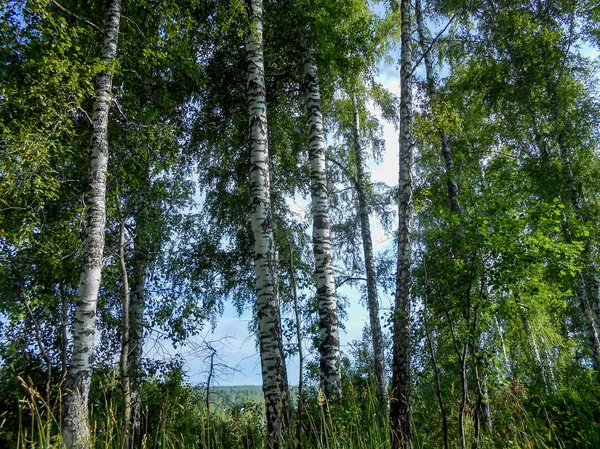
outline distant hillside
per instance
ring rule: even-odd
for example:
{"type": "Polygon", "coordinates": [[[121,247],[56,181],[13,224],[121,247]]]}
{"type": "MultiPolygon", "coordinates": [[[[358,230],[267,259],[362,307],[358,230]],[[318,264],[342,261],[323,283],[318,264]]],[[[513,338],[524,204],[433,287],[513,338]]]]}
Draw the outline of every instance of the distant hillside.
{"type": "MultiPolygon", "coordinates": [[[[249,402],[254,402],[260,404],[264,404],[264,398],[262,388],[260,385],[240,385],[236,386],[220,386],[212,387],[210,392],[211,398],[211,402],[224,408],[234,404],[241,404],[249,402]]],[[[291,395],[292,403],[295,404],[297,397],[297,387],[293,386],[291,389],[291,395]]]]}
{"type": "Polygon", "coordinates": [[[233,404],[241,404],[247,402],[265,403],[262,388],[262,386],[256,385],[240,385],[238,386],[219,386],[211,388],[211,401],[217,403],[221,403],[226,406],[233,404]]]}

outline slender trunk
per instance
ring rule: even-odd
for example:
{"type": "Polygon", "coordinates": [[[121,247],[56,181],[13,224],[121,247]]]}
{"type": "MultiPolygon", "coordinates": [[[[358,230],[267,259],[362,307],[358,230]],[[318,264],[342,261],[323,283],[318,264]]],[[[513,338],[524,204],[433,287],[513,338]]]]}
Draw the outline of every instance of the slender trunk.
{"type": "Polygon", "coordinates": [[[296,437],[297,439],[297,449],[302,449],[302,439],[301,441],[304,400],[304,393],[303,389],[304,379],[303,373],[304,365],[304,357],[302,345],[301,324],[301,319],[299,310],[296,278],[293,254],[293,248],[288,237],[288,244],[290,252],[290,271],[293,294],[293,303],[296,326],[296,335],[298,347],[299,367],[298,401],[296,437]]]}
{"type": "Polygon", "coordinates": [[[105,222],[106,178],[108,155],[108,128],[109,114],[112,98],[112,73],[110,65],[116,57],[120,17],[121,0],[108,0],[102,48],[102,60],[109,67],[97,76],[95,82],[95,93],[97,98],[94,102],[92,120],[93,124],[91,161],[91,177],[87,199],[88,211],[88,220],[85,231],[79,289],[76,304],[73,334],[73,347],[68,380],[68,390],[65,397],[65,413],[62,426],[63,440],[69,449],[89,448],[91,444],[88,422],[88,398],[93,366],[94,340],[96,325],[96,311],[103,261],[105,222]]]}
{"type": "Polygon", "coordinates": [[[501,328],[496,314],[494,314],[494,320],[497,331],[501,345],[503,356],[504,365],[506,370],[506,374],[507,374],[509,378],[512,377],[512,369],[510,360],[506,346],[503,332],[501,328]]]}
{"type": "Polygon", "coordinates": [[[326,168],[324,134],[321,104],[320,90],[315,59],[311,50],[305,50],[303,56],[306,100],[308,116],[308,125],[310,132],[309,157],[310,161],[312,214],[313,218],[313,247],[315,258],[315,272],[317,280],[317,293],[320,322],[320,334],[321,340],[319,348],[320,356],[321,381],[326,397],[330,400],[336,400],[341,397],[341,375],[339,327],[337,311],[336,292],[331,251],[328,196],[326,168]]]}
{"type": "MultiPolygon", "coordinates": [[[[466,338],[461,348],[458,341],[454,324],[451,313],[446,304],[443,304],[443,309],[446,315],[454,349],[460,364],[461,394],[461,401],[459,411],[459,415],[458,424],[461,449],[466,449],[465,419],[466,409],[469,401],[468,394],[468,383],[466,366],[467,344],[466,338]]],[[[471,309],[470,298],[470,285],[466,291],[467,305],[466,321],[468,326],[470,323],[470,313],[471,309]]]]}
{"type": "Polygon", "coordinates": [[[64,289],[61,288],[61,293],[60,297],[61,301],[61,368],[63,379],[66,374],[68,367],[68,336],[67,332],[68,320],[68,307],[67,296],[64,289]]]}
{"type": "Polygon", "coordinates": [[[474,380],[477,397],[477,400],[472,414],[474,421],[474,439],[472,443],[472,449],[478,449],[481,437],[481,426],[483,414],[483,402],[484,398],[479,371],[479,368],[477,360],[478,344],[479,337],[477,336],[478,316],[478,307],[474,306],[474,315],[471,334],[470,348],[472,364],[472,369],[474,380]]]}
{"type": "Polygon", "coordinates": [[[435,379],[435,393],[439,404],[442,420],[442,425],[444,444],[444,449],[449,449],[448,417],[442,393],[441,382],[439,369],[437,364],[437,360],[430,331],[429,323],[427,315],[428,306],[427,303],[427,288],[428,284],[426,267],[424,263],[425,280],[424,281],[425,287],[423,316],[424,320],[424,326],[428,347],[430,352],[435,379]]]}
{"type": "Polygon", "coordinates": [[[549,386],[544,365],[537,342],[532,329],[528,318],[524,311],[521,314],[521,321],[522,321],[525,333],[531,347],[539,372],[541,375],[544,386],[544,390],[548,393],[549,386]]]}
{"type": "Polygon", "coordinates": [[[554,390],[557,385],[552,364],[552,358],[551,354],[547,348],[547,345],[544,338],[542,338],[542,344],[543,342],[542,349],[544,358],[547,362],[544,364],[547,374],[548,382],[550,390],[554,390]]]}
{"type": "Polygon", "coordinates": [[[461,399],[459,413],[459,420],[458,424],[459,426],[460,444],[461,449],[466,449],[466,431],[465,427],[466,409],[469,402],[468,391],[468,383],[466,363],[467,343],[465,341],[461,355],[459,359],[461,364],[460,378],[461,380],[461,399]]]}
{"type": "MultiPolygon", "coordinates": [[[[68,333],[67,329],[68,323],[68,306],[66,290],[63,286],[59,286],[61,309],[61,323],[60,327],[61,333],[61,380],[59,386],[59,397],[63,398],[64,384],[68,371],[68,333]]],[[[63,417],[63,402],[62,399],[59,403],[60,416],[63,417]]]]}
{"type": "Polygon", "coordinates": [[[268,435],[268,445],[272,448],[279,448],[283,432],[289,421],[289,395],[285,370],[281,332],[279,305],[276,298],[274,265],[275,251],[272,225],[269,180],[269,167],[268,140],[262,35],[262,0],[250,0],[249,7],[250,30],[247,37],[246,50],[248,69],[247,89],[248,93],[250,168],[251,219],[254,241],[258,328],[268,435]]]}
{"type": "Polygon", "coordinates": [[[596,321],[596,325],[599,330],[600,328],[600,280],[595,272],[593,270],[590,277],[591,281],[591,297],[594,314],[596,321]]]}
{"type": "Polygon", "coordinates": [[[369,217],[369,210],[367,196],[367,181],[365,173],[365,166],[363,156],[363,151],[360,141],[360,135],[359,112],[355,94],[353,92],[352,97],[354,114],[353,125],[353,134],[355,158],[357,173],[356,186],[358,197],[360,222],[367,281],[367,300],[369,312],[371,335],[373,344],[375,376],[377,383],[377,396],[382,410],[387,416],[389,404],[388,399],[384,359],[383,339],[379,315],[379,305],[377,295],[377,284],[373,252],[373,248],[369,217]]]}
{"type": "Polygon", "coordinates": [[[439,406],[442,419],[442,425],[444,445],[444,449],[449,449],[448,415],[442,395],[440,374],[431,336],[429,332],[429,328],[426,309],[423,311],[424,317],[424,322],[427,340],[433,366],[435,379],[435,391],[439,406]]]}
{"type": "Polygon", "coordinates": [[[207,426],[206,425],[209,441],[210,439],[210,387],[214,371],[214,358],[216,351],[211,345],[207,343],[207,346],[210,352],[209,358],[210,362],[209,370],[206,387],[206,393],[205,402],[206,408],[207,426]]]}
{"type": "MultiPolygon", "coordinates": [[[[420,0],[415,0],[415,13],[419,38],[419,42],[423,56],[426,71],[427,89],[430,107],[435,98],[436,93],[435,78],[433,66],[433,59],[431,55],[431,40],[428,35],[424,23],[420,0]]],[[[454,166],[452,156],[451,146],[446,133],[443,129],[439,129],[438,132],[441,143],[441,149],[446,171],[448,199],[451,211],[455,213],[459,213],[458,192],[458,188],[454,176],[454,166]]]]}
{"type": "MultiPolygon", "coordinates": [[[[131,413],[131,391],[128,361],[129,349],[129,302],[130,298],[129,291],[129,282],[125,257],[125,225],[123,216],[121,214],[120,219],[119,248],[119,262],[122,281],[123,294],[122,299],[122,330],[120,364],[119,364],[121,380],[123,400],[123,433],[124,449],[129,447],[131,413]]],[[[117,195],[117,201],[121,200],[117,195]]]]}
{"type": "Polygon", "coordinates": [[[132,278],[133,283],[130,296],[129,309],[129,348],[128,359],[129,375],[131,386],[131,445],[136,446],[136,439],[140,437],[141,421],[141,415],[140,392],[142,373],[143,341],[144,329],[143,323],[146,288],[146,275],[148,260],[148,243],[144,227],[140,219],[136,216],[136,233],[134,238],[132,278]]]}
{"type": "Polygon", "coordinates": [[[594,369],[600,373],[600,334],[596,324],[595,316],[588,295],[585,277],[581,271],[577,276],[577,294],[579,298],[581,308],[585,323],[586,331],[589,340],[590,348],[592,352],[592,358],[594,369]]]}
{"type": "Polygon", "coordinates": [[[493,423],[491,410],[490,403],[489,392],[486,378],[484,376],[483,383],[483,395],[484,393],[483,402],[484,411],[486,426],[489,434],[493,436],[493,423]]]}
{"type": "MultiPolygon", "coordinates": [[[[34,325],[35,337],[39,351],[46,364],[46,396],[44,401],[45,405],[47,423],[51,423],[52,418],[51,403],[52,368],[51,360],[47,352],[43,343],[40,326],[33,313],[26,297],[25,291],[21,291],[21,297],[25,307],[34,325]]],[[[45,427],[46,435],[46,441],[50,441],[52,426],[46,423],[45,427]]]]}
{"type": "Polygon", "coordinates": [[[392,394],[390,412],[391,436],[392,449],[413,448],[410,395],[411,385],[411,349],[410,344],[411,324],[410,319],[412,275],[412,232],[413,198],[412,173],[413,156],[412,127],[412,79],[411,4],[410,0],[401,0],[401,65],[400,69],[401,79],[400,127],[399,150],[399,183],[398,194],[399,216],[397,270],[393,331],[392,394]]]}
{"type": "Polygon", "coordinates": [[[130,296],[129,330],[130,336],[128,364],[130,369],[130,375],[134,391],[138,389],[142,370],[143,344],[143,331],[144,333],[143,319],[145,303],[146,285],[147,257],[147,243],[144,235],[145,231],[138,222],[136,225],[136,234],[134,239],[132,279],[133,283],[130,296]]]}

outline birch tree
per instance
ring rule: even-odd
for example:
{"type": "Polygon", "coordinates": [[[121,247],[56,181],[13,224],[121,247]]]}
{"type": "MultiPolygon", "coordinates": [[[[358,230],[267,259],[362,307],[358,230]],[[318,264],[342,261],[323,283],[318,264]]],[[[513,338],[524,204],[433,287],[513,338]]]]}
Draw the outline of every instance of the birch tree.
{"type": "Polygon", "coordinates": [[[103,263],[104,239],[106,212],[106,176],[109,150],[108,145],[108,127],[109,115],[112,99],[112,65],[116,57],[121,10],[120,0],[108,0],[107,5],[101,59],[107,66],[95,79],[96,100],[94,101],[92,118],[93,128],[92,134],[91,175],[87,200],[87,222],[85,230],[85,239],[82,254],[82,265],[75,314],[73,334],[73,348],[68,377],[68,390],[64,400],[65,410],[62,429],[64,441],[68,447],[77,449],[91,447],[90,432],[88,421],[88,398],[93,367],[94,339],[96,324],[96,310],[103,263]]]}
{"type": "Polygon", "coordinates": [[[411,351],[410,342],[411,328],[410,313],[411,309],[412,255],[413,186],[412,175],[413,153],[412,114],[412,35],[411,0],[400,0],[401,20],[401,55],[400,68],[401,86],[400,109],[399,170],[398,202],[399,214],[397,271],[395,301],[395,307],[393,313],[393,335],[392,392],[390,409],[391,439],[393,449],[413,448],[410,398],[411,382],[411,351]]]}
{"type": "MultiPolygon", "coordinates": [[[[423,19],[423,13],[420,0],[416,0],[415,7],[415,20],[417,25],[417,29],[419,44],[426,73],[426,89],[428,97],[429,108],[432,114],[437,90],[435,76],[432,53],[433,53],[433,43],[423,19]]],[[[451,211],[456,214],[460,212],[458,198],[458,186],[455,178],[454,167],[451,145],[446,131],[441,127],[438,132],[441,145],[441,151],[444,163],[447,182],[448,199],[451,211]]]]}
{"type": "Polygon", "coordinates": [[[364,151],[361,143],[360,126],[360,114],[357,101],[356,93],[352,93],[353,119],[352,127],[353,131],[353,144],[356,173],[356,188],[358,197],[361,232],[361,236],[367,283],[367,301],[374,358],[374,368],[377,385],[377,394],[380,405],[386,412],[388,408],[387,378],[385,368],[383,338],[379,314],[379,304],[377,294],[377,283],[369,216],[369,207],[367,193],[367,176],[365,172],[364,151]]]}
{"type": "Polygon", "coordinates": [[[251,218],[254,243],[258,327],[261,362],[267,421],[268,443],[271,448],[280,448],[283,431],[289,422],[289,396],[281,336],[280,312],[275,283],[276,276],[275,269],[276,250],[274,244],[271,210],[267,116],[267,111],[263,53],[263,11],[262,0],[251,0],[248,5],[249,29],[246,44],[246,54],[248,70],[247,86],[248,90],[249,136],[248,142],[250,150],[250,185],[252,209],[251,218]]]}
{"type": "Polygon", "coordinates": [[[315,272],[317,280],[317,294],[320,324],[320,343],[319,348],[320,356],[321,382],[326,395],[331,401],[341,397],[341,372],[339,330],[335,284],[331,251],[331,240],[329,218],[328,192],[325,153],[325,143],[320,91],[316,64],[313,49],[304,49],[303,58],[305,82],[305,91],[308,116],[308,125],[310,133],[309,156],[311,179],[311,194],[313,225],[313,248],[315,259],[315,272]]]}

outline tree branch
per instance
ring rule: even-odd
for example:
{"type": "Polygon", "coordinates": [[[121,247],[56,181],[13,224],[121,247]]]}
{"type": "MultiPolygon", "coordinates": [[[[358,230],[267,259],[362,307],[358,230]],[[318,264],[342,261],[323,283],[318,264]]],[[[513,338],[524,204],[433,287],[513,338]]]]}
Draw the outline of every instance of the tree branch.
{"type": "Polygon", "coordinates": [[[96,25],[90,21],[79,15],[72,12],[58,3],[56,0],[52,0],[51,3],[54,5],[59,9],[68,15],[82,21],[96,29],[96,30],[101,31],[101,28],[96,25]]]}
{"type": "Polygon", "coordinates": [[[367,282],[367,279],[362,277],[349,277],[347,278],[346,278],[340,282],[338,282],[336,287],[338,288],[342,286],[343,284],[348,282],[363,281],[367,282]]]}
{"type": "Polygon", "coordinates": [[[435,37],[430,43],[429,47],[427,49],[420,57],[416,62],[413,67],[411,71],[411,75],[413,74],[420,64],[423,59],[424,59],[425,55],[429,53],[435,44],[447,29],[456,17],[456,12],[450,19],[448,23],[446,25],[435,37]]]}

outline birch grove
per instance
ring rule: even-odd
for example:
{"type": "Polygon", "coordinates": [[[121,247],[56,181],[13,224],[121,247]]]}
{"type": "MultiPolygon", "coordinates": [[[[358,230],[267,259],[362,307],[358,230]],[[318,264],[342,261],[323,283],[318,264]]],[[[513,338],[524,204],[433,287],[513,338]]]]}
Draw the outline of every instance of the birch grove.
{"type": "Polygon", "coordinates": [[[597,49],[600,44],[600,13],[593,3],[498,0],[488,2],[404,0],[378,4],[361,0],[205,0],[102,0],[6,0],[0,9],[0,448],[129,448],[383,448],[600,447],[600,227],[600,148],[597,49]]]}

